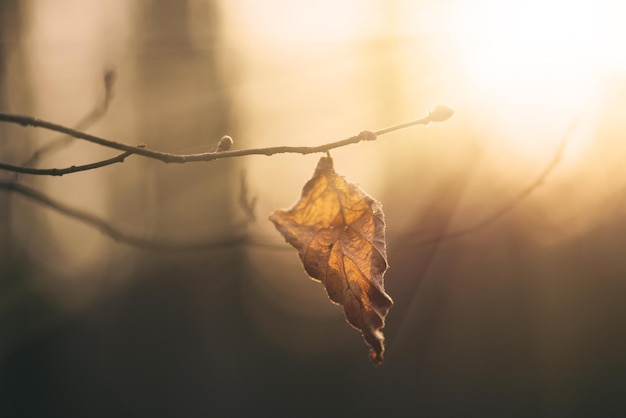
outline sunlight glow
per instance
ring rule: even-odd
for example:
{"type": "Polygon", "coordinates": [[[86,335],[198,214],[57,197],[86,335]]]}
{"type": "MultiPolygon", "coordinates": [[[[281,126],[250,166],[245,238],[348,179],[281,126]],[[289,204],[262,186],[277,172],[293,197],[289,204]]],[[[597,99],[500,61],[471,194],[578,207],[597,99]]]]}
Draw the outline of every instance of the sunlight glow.
{"type": "MultiPolygon", "coordinates": [[[[623,7],[616,1],[565,0],[529,0],[524,2],[493,2],[487,1],[467,2],[448,23],[465,71],[471,94],[485,101],[522,112],[532,108],[539,116],[548,115],[561,126],[581,112],[586,113],[592,105],[603,78],[624,69],[626,62],[621,45],[626,37],[626,30],[618,18],[623,7]]],[[[534,148],[538,145],[529,140],[529,135],[523,135],[521,146],[534,148]]]]}

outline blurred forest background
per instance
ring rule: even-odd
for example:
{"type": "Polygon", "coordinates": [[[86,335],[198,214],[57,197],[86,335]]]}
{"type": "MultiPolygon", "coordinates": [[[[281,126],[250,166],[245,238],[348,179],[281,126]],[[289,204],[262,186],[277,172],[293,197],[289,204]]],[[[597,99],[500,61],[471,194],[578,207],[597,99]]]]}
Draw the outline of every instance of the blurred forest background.
{"type": "MultiPolygon", "coordinates": [[[[320,156],[257,156],[172,166],[136,156],[106,168],[60,177],[20,176],[17,180],[142,238],[192,242],[254,236],[253,243],[190,251],[150,251],[115,242],[102,233],[14,193],[0,190],[0,417],[91,417],[132,416],[168,417],[303,416],[552,417],[626,416],[626,195],[625,40],[617,2],[422,0],[305,1],[195,0],[1,0],[0,5],[0,111],[29,115],[71,126],[100,104],[104,94],[103,73],[115,69],[115,95],[105,115],[86,131],[107,138],[169,152],[207,151],[225,134],[233,135],[236,149],[280,145],[315,145],[422,117],[438,104],[452,105],[456,115],[447,122],[399,131],[377,140],[332,151],[337,171],[381,201],[386,212],[389,264],[385,285],[395,304],[386,320],[386,363],[374,368],[361,337],[345,323],[341,307],[330,304],[322,286],[307,278],[295,252],[286,246],[267,218],[272,210],[292,206],[320,156]],[[249,195],[257,198],[255,223],[248,223],[239,201],[243,171],[249,195]],[[513,208],[494,221],[465,234],[456,235],[508,207],[513,208]],[[558,164],[521,200],[520,196],[554,161],[558,164]]],[[[0,162],[20,164],[56,136],[50,131],[0,124],[0,162]]],[[[107,158],[117,153],[80,140],[37,161],[39,167],[67,167],[107,158]]],[[[15,180],[14,172],[1,172],[1,181],[15,180]]]]}

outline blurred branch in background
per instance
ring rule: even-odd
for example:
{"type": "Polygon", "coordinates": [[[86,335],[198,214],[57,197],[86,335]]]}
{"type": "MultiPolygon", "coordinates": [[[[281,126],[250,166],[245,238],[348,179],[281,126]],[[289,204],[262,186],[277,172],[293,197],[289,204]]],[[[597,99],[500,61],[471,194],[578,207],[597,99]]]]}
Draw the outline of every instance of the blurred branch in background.
{"type": "MultiPolygon", "coordinates": [[[[435,245],[445,241],[464,237],[480,230],[492,224],[514,209],[529,195],[538,188],[542,186],[546,180],[560,162],[571,136],[580,122],[582,115],[578,115],[571,123],[562,137],[552,157],[548,163],[536,178],[524,188],[517,193],[513,199],[490,215],[470,226],[442,235],[438,235],[419,240],[416,245],[435,245]]],[[[411,235],[419,236],[417,232],[412,232],[411,235]]]]}
{"type": "Polygon", "coordinates": [[[231,237],[227,239],[219,239],[202,242],[192,243],[180,243],[168,240],[154,239],[145,239],[133,236],[122,231],[112,225],[108,222],[96,216],[76,208],[71,207],[27,186],[14,182],[0,181],[0,188],[6,190],[14,192],[33,200],[69,217],[86,224],[99,230],[116,241],[125,243],[142,249],[151,250],[171,251],[176,250],[194,250],[223,248],[242,244],[247,239],[243,235],[231,237]]]}
{"type": "Polygon", "coordinates": [[[257,196],[249,196],[249,190],[246,171],[242,170],[240,174],[240,191],[238,200],[239,206],[244,213],[248,223],[252,223],[256,221],[255,209],[257,200],[257,196]]]}

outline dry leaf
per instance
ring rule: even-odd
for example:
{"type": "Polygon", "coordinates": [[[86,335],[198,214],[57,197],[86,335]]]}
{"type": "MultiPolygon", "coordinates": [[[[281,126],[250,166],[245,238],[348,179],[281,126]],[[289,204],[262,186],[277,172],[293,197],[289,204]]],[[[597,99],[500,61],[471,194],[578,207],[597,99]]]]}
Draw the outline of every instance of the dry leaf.
{"type": "Polygon", "coordinates": [[[362,332],[367,344],[371,347],[370,358],[376,365],[383,362],[384,338],[382,331],[385,317],[393,303],[390,297],[384,292],[383,276],[387,268],[385,241],[385,224],[381,204],[366,194],[357,186],[348,182],[334,171],[332,157],[321,157],[313,176],[304,187],[300,201],[289,211],[276,210],[269,218],[290,245],[296,248],[306,271],[312,278],[320,281],[324,285],[331,300],[344,306],[345,314],[349,323],[362,332]]]}

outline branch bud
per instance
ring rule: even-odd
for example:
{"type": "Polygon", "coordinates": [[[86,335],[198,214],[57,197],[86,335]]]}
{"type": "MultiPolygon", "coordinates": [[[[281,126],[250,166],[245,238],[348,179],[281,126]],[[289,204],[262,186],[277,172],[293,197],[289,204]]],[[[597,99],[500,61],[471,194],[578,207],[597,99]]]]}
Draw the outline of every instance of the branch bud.
{"type": "Polygon", "coordinates": [[[229,150],[232,146],[233,144],[233,140],[230,136],[226,135],[225,134],[219,141],[217,145],[216,152],[221,152],[229,150]]]}
{"type": "Polygon", "coordinates": [[[429,118],[430,122],[441,122],[446,120],[450,118],[454,113],[453,109],[447,106],[443,105],[439,105],[433,110],[429,114],[429,118]]]}

